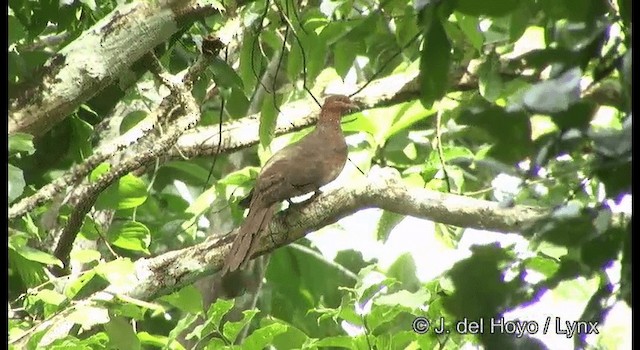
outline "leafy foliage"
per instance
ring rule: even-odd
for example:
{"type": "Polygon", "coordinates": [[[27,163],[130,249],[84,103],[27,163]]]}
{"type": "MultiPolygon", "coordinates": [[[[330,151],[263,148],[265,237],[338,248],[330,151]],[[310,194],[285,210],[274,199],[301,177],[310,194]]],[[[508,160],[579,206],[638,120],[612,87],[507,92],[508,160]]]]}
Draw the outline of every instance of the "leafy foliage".
{"type": "MultiPolygon", "coordinates": [[[[81,244],[71,253],[71,264],[84,270],[67,278],[52,277],[46,269],[64,267],[52,252],[54,238],[69,220],[73,205],[61,197],[9,223],[9,338],[13,348],[90,349],[191,348],[195,349],[332,348],[363,349],[454,349],[478,342],[488,348],[546,347],[536,338],[504,335],[421,332],[411,328],[419,318],[442,321],[453,330],[456,320],[488,320],[536,303],[544,293],[559,289],[564,284],[596,280],[596,287],[586,293],[579,320],[603,323],[617,300],[631,307],[631,220],[615,209],[631,195],[631,0],[583,0],[579,6],[568,0],[319,1],[241,0],[220,13],[187,25],[154,50],[170,74],[182,72],[197,59],[203,37],[232,26],[236,42],[194,82],[193,94],[202,107],[202,127],[259,113],[259,158],[254,151],[167,161],[123,176],[101,193],[80,231],[81,244]],[[385,211],[371,228],[377,247],[358,251],[334,240],[334,257],[322,250],[321,235],[274,252],[254,294],[233,300],[207,298],[209,288],[186,287],[154,300],[137,300],[119,291],[135,289],[135,261],[201,242],[209,232],[225,233],[242,221],[243,209],[236,204],[249,192],[265,149],[297,139],[303,132],[275,138],[275,128],[281,105],[342,81],[361,83],[396,74],[414,74],[418,80],[396,101],[366,109],[343,123],[353,162],[365,172],[375,164],[397,168],[406,184],[498,202],[503,206],[529,205],[547,208],[550,213],[520,232],[527,249],[496,243],[475,246],[437,277],[423,278],[414,255],[403,253],[387,264],[373,251],[389,249],[394,234],[403,229],[404,216],[385,211]],[[110,298],[92,298],[107,287],[114,288],[110,298]],[[35,328],[47,321],[61,327],[35,328]],[[500,182],[506,178],[518,184],[509,187],[500,182]]],[[[98,143],[126,133],[148,117],[148,107],[161,98],[145,68],[134,62],[139,84],[120,91],[116,83],[85,103],[43,137],[19,133],[9,135],[8,202],[11,206],[89,158],[98,143]],[[107,119],[118,102],[127,109],[107,119]]],[[[122,1],[41,1],[9,0],[8,56],[10,96],[35,83],[46,60],[117,8],[122,1]]],[[[438,239],[457,247],[467,235],[437,223],[438,239]]],[[[103,162],[82,181],[94,182],[115,163],[103,162]]],[[[571,340],[577,349],[593,342],[582,332],[571,340]]],[[[603,348],[614,348],[614,336],[602,334],[597,340],[603,348]]],[[[344,235],[366,235],[345,225],[344,235]]]]}

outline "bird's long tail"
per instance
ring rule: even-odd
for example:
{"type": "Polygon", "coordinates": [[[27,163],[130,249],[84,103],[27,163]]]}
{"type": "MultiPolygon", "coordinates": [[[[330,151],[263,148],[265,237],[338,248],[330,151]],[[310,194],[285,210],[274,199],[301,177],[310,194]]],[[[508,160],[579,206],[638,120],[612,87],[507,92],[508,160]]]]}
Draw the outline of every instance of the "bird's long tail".
{"type": "Polygon", "coordinates": [[[274,215],[278,203],[275,203],[265,207],[261,200],[254,199],[251,203],[248,216],[245,221],[239,229],[230,251],[226,257],[222,270],[223,275],[236,270],[243,266],[250,260],[251,256],[255,251],[261,234],[266,229],[274,215]]]}

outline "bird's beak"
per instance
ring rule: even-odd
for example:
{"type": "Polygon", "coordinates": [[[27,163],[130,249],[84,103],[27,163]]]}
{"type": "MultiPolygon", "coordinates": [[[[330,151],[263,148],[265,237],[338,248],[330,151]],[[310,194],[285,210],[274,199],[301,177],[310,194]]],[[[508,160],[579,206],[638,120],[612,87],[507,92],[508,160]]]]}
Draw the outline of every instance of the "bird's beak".
{"type": "Polygon", "coordinates": [[[351,101],[351,102],[348,107],[349,107],[349,112],[352,113],[357,112],[361,110],[362,110],[362,108],[361,103],[360,103],[356,101],[351,101]]]}

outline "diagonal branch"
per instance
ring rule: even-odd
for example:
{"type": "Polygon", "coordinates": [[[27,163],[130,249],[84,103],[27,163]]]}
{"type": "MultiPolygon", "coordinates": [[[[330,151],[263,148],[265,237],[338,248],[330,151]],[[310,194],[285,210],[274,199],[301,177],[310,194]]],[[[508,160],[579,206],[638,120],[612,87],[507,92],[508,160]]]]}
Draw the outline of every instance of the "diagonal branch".
{"type": "Polygon", "coordinates": [[[181,0],[166,0],[156,2],[138,1],[121,5],[48,60],[43,67],[39,81],[32,86],[26,88],[14,99],[10,101],[8,133],[25,132],[38,136],[43,134],[67,116],[82,103],[106,87],[120,75],[123,71],[149,51],[175,33],[184,22],[195,15],[204,16],[218,12],[216,8],[199,6],[196,2],[181,0]]]}
{"type": "MultiPolygon", "coordinates": [[[[379,208],[400,214],[412,216],[461,227],[484,229],[501,232],[519,232],[528,224],[541,217],[546,213],[546,209],[521,206],[503,208],[498,203],[428,190],[418,187],[410,187],[404,184],[396,170],[389,168],[373,168],[367,179],[321,195],[311,202],[295,206],[278,214],[269,227],[270,235],[262,237],[261,247],[253,258],[293,242],[309,233],[363,209],[370,208],[379,208]]],[[[222,238],[211,238],[200,244],[187,248],[166,253],[150,259],[141,259],[135,262],[137,282],[131,284],[131,290],[121,290],[109,289],[109,293],[123,293],[131,297],[146,300],[151,300],[171,292],[219,269],[233,241],[233,234],[222,238]]]]}

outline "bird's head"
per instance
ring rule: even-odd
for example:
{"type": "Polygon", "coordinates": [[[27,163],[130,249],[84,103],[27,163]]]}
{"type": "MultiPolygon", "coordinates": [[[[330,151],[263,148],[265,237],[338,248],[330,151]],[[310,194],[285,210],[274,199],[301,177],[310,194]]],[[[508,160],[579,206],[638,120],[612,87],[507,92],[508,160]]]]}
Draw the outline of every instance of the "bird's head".
{"type": "Polygon", "coordinates": [[[329,95],[325,100],[324,104],[322,108],[323,111],[336,113],[342,116],[350,112],[354,111],[359,110],[359,106],[348,97],[344,95],[329,95]]]}

